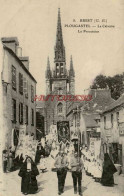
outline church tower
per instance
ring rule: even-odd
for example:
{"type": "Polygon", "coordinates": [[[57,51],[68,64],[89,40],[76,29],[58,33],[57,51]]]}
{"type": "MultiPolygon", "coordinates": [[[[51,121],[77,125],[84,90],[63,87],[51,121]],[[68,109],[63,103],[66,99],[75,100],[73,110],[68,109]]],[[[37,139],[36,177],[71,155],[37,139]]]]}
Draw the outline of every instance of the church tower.
{"type": "Polygon", "coordinates": [[[69,77],[69,88],[70,94],[74,95],[75,93],[75,72],[73,66],[73,62],[72,57],[71,55],[70,64],[69,77]]]}
{"type": "MultiPolygon", "coordinates": [[[[62,96],[70,94],[74,95],[75,93],[75,72],[74,72],[72,56],[71,55],[70,64],[70,68],[67,72],[66,63],[65,49],[63,41],[62,29],[61,20],[60,9],[58,9],[58,19],[57,24],[56,41],[54,49],[55,54],[54,55],[54,67],[52,71],[51,70],[50,66],[49,57],[47,62],[46,77],[46,95],[57,95],[62,96]]],[[[61,121],[66,120],[67,106],[67,102],[65,101],[60,101],[56,99],[58,98],[54,98],[54,101],[52,101],[46,102],[47,116],[47,120],[46,120],[48,124],[48,129],[49,129],[51,124],[55,124],[58,122],[56,121],[61,121]],[[49,116],[48,114],[49,112],[49,116]]]]}
{"type": "Polygon", "coordinates": [[[52,73],[51,72],[50,65],[49,58],[48,56],[47,62],[47,66],[46,73],[45,78],[46,76],[46,93],[47,95],[50,94],[51,90],[51,83],[50,82],[52,73]]]}

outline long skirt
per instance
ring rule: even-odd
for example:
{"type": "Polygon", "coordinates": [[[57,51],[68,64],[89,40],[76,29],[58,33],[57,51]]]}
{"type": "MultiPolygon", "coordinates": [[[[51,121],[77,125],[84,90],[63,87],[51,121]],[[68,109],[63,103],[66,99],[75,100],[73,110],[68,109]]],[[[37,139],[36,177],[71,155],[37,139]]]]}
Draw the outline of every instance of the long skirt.
{"type": "Polygon", "coordinates": [[[114,178],[112,173],[107,172],[103,171],[101,181],[102,185],[107,186],[113,186],[114,184],[114,178]]]}
{"type": "Polygon", "coordinates": [[[38,189],[37,181],[35,176],[31,176],[30,173],[27,172],[23,178],[22,176],[21,189],[22,194],[23,193],[32,194],[36,193],[36,192],[38,189]]]}
{"type": "Polygon", "coordinates": [[[7,167],[9,172],[10,171],[11,171],[13,167],[13,159],[10,157],[8,161],[7,167]]]}

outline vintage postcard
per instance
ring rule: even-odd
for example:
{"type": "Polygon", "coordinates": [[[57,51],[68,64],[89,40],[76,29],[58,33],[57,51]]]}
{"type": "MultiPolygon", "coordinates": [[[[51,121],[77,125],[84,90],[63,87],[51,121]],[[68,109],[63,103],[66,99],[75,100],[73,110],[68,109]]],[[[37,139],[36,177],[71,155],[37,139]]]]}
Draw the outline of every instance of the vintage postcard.
{"type": "Polygon", "coordinates": [[[124,196],[124,4],[123,0],[11,0],[0,0],[0,70],[1,74],[0,91],[0,158],[1,162],[0,167],[0,196],[19,196],[23,195],[50,196],[55,196],[59,195],[68,196],[78,195],[83,196],[124,196]]]}

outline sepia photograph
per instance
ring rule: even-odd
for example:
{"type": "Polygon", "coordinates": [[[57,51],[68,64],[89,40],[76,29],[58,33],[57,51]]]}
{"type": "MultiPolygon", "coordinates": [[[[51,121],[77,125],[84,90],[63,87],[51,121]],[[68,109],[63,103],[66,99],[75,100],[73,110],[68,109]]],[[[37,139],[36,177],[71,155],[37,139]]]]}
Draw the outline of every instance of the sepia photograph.
{"type": "Polygon", "coordinates": [[[0,196],[21,196],[25,195],[46,196],[56,196],[60,195],[65,196],[124,196],[124,4],[123,0],[11,0],[0,0],[0,79],[0,150],[0,196]]]}

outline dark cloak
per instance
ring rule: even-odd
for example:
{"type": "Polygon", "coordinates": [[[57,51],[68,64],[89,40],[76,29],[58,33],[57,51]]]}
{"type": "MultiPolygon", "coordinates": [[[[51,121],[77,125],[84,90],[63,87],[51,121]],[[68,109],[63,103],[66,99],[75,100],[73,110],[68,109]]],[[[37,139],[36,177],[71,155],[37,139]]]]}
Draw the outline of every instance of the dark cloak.
{"type": "Polygon", "coordinates": [[[113,175],[116,171],[117,173],[117,170],[114,165],[107,152],[106,154],[105,152],[104,156],[103,171],[102,175],[101,182],[104,186],[113,186],[114,184],[114,179],[113,175]]]}
{"type": "Polygon", "coordinates": [[[27,172],[27,160],[29,157],[27,157],[20,170],[18,175],[21,177],[22,177],[21,186],[21,192],[29,194],[33,194],[38,190],[37,179],[36,181],[36,176],[40,174],[39,173],[36,165],[30,157],[31,160],[31,171],[29,172],[27,172]]]}
{"type": "Polygon", "coordinates": [[[35,159],[35,163],[38,164],[40,161],[41,155],[45,156],[45,148],[44,150],[43,146],[39,145],[37,148],[35,159]]]}

